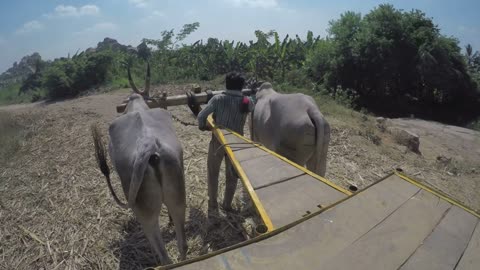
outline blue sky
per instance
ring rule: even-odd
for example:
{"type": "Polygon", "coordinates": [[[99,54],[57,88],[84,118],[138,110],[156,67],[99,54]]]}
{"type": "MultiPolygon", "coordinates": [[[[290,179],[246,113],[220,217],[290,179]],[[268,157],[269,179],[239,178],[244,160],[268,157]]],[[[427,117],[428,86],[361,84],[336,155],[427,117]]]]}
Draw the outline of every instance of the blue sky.
{"type": "Polygon", "coordinates": [[[94,0],[17,0],[0,2],[0,72],[4,71],[23,56],[37,51],[46,59],[52,59],[94,46],[105,37],[115,38],[123,44],[138,45],[142,38],[160,38],[161,31],[174,28],[179,30],[183,24],[199,21],[201,27],[184,42],[189,42],[204,38],[213,37],[224,39],[246,41],[254,39],[254,29],[266,30],[275,29],[281,34],[299,34],[302,38],[310,30],[325,37],[329,21],[338,18],[341,13],[350,10],[365,14],[380,3],[392,3],[395,7],[406,10],[421,9],[438,24],[443,34],[456,36],[463,46],[470,42],[475,50],[480,50],[480,0],[459,0],[455,1],[437,0],[398,0],[394,1],[358,0],[235,0],[94,0]]]}

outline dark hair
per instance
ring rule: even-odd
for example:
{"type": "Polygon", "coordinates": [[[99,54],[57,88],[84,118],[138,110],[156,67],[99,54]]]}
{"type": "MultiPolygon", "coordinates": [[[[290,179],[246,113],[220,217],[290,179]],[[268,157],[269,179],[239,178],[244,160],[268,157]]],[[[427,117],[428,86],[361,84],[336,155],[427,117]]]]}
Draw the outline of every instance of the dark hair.
{"type": "Polygon", "coordinates": [[[231,72],[226,75],[226,89],[229,90],[236,90],[240,91],[243,89],[245,82],[245,78],[241,73],[237,72],[231,72]]]}

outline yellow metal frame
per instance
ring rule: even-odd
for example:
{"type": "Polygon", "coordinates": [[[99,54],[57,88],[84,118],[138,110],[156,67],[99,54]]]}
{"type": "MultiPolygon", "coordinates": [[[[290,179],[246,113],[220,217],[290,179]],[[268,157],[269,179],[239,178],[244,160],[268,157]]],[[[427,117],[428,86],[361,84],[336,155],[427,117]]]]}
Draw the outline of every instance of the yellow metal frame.
{"type": "Polygon", "coordinates": [[[276,229],[268,232],[257,237],[233,245],[222,249],[217,250],[207,254],[194,258],[168,265],[156,267],[155,270],[164,270],[171,269],[201,261],[230,251],[239,248],[255,243],[259,242],[277,235],[289,229],[322,213],[334,207],[355,196],[361,194],[365,190],[374,185],[384,180],[393,175],[393,173],[391,173],[386,176],[362,189],[355,193],[327,206],[309,214],[297,220],[276,229]]]}
{"type": "Polygon", "coordinates": [[[323,177],[316,174],[302,166],[280,155],[273,151],[258,143],[254,142],[239,134],[231,130],[227,129],[226,130],[241,139],[247,142],[268,153],[284,161],[298,169],[318,180],[343,193],[349,196],[353,194],[353,193],[343,188],[328,180],[323,177]]]}
{"type": "Polygon", "coordinates": [[[242,181],[253,202],[258,213],[263,221],[264,224],[267,228],[267,232],[273,231],[275,229],[272,222],[265,209],[263,205],[259,199],[252,185],[242,167],[238,161],[235,157],[223,134],[215,125],[213,119],[210,114],[207,120],[209,125],[212,129],[213,133],[220,143],[225,146],[225,151],[231,162],[239,177],[242,181]]]}
{"type": "MultiPolygon", "coordinates": [[[[211,115],[206,120],[214,135],[225,148],[227,155],[231,161],[234,168],[239,176],[254,204],[257,211],[267,228],[267,232],[273,231],[275,228],[271,220],[248,178],[242,167],[238,161],[220,129],[216,126],[211,115]]],[[[298,169],[317,180],[349,196],[353,194],[353,193],[320,176],[282,156],[272,151],[260,144],[256,143],[233,131],[225,128],[226,131],[254,146],[298,169]]]]}
{"type": "Polygon", "coordinates": [[[412,178],[411,178],[400,172],[396,170],[396,171],[393,173],[402,179],[426,191],[431,193],[440,198],[454,205],[459,207],[464,210],[477,217],[478,218],[480,218],[480,214],[473,210],[456,200],[452,199],[442,192],[431,187],[429,187],[412,178]]]}
{"type": "Polygon", "coordinates": [[[274,230],[251,239],[204,255],[173,264],[154,268],[158,270],[170,269],[193,263],[201,261],[218,255],[239,248],[264,240],[279,234],[295,226],[320,214],[334,207],[355,196],[360,194],[369,188],[383,181],[393,175],[397,175],[398,177],[443,199],[451,203],[480,218],[480,214],[458,202],[450,198],[446,195],[422,184],[398,171],[394,171],[357,192],[321,209],[293,222],[278,228],[274,230]]]}

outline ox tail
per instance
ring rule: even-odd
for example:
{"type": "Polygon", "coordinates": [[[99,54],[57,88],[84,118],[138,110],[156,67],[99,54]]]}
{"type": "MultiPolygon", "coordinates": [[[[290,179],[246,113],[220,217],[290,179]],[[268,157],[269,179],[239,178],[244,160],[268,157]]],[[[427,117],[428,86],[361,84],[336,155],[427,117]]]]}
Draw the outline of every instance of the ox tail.
{"type": "Polygon", "coordinates": [[[316,148],[312,158],[315,158],[314,172],[323,177],[325,176],[326,172],[327,158],[328,148],[330,140],[330,128],[329,124],[318,110],[312,109],[308,110],[308,114],[313,123],[315,127],[315,140],[316,148]]]}
{"type": "MultiPolygon", "coordinates": [[[[137,146],[136,153],[133,165],[133,170],[132,174],[129,188],[128,201],[129,206],[132,207],[135,203],[137,196],[139,190],[143,181],[147,167],[148,165],[154,166],[154,164],[158,164],[160,161],[159,147],[157,146],[156,139],[152,137],[143,138],[137,142],[137,146]]],[[[160,186],[162,182],[160,178],[160,186]]]]}
{"type": "Polygon", "coordinates": [[[99,166],[101,171],[106,178],[108,187],[115,201],[120,207],[125,209],[128,208],[126,204],[121,202],[117,196],[111,184],[110,174],[110,170],[107,162],[106,151],[103,143],[101,134],[99,129],[97,125],[92,124],[91,128],[92,134],[95,150],[95,155],[99,166]]]}

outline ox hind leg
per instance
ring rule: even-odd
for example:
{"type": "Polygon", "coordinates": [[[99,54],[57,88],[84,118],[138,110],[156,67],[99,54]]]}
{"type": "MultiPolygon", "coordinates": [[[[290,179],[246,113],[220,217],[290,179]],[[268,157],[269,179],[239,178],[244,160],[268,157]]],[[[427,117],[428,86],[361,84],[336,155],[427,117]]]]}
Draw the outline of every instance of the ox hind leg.
{"type": "Polygon", "coordinates": [[[184,177],[181,167],[173,161],[169,162],[165,162],[160,168],[161,172],[162,191],[163,195],[163,201],[167,207],[171,221],[173,221],[176,233],[177,245],[180,255],[180,260],[185,260],[188,247],[187,246],[185,231],[185,223],[186,199],[184,177]]]}
{"type": "Polygon", "coordinates": [[[161,183],[158,179],[158,174],[155,168],[148,166],[145,172],[143,181],[138,193],[136,201],[133,208],[135,215],[142,226],[144,232],[150,244],[160,259],[161,264],[168,264],[172,263],[165,246],[159,224],[159,216],[162,206],[163,196],[161,183]]]}
{"type": "Polygon", "coordinates": [[[161,207],[161,199],[155,202],[152,200],[151,205],[147,206],[144,204],[136,204],[133,209],[136,216],[138,220],[142,226],[144,232],[150,244],[160,259],[160,264],[168,264],[172,263],[172,262],[165,247],[158,220],[159,215],[161,207]]]}
{"type": "Polygon", "coordinates": [[[328,125],[323,137],[322,135],[322,140],[316,142],[317,146],[311,147],[315,149],[314,150],[310,158],[307,162],[307,168],[311,171],[325,178],[326,172],[327,158],[328,150],[330,139],[330,130],[328,125]]]}

